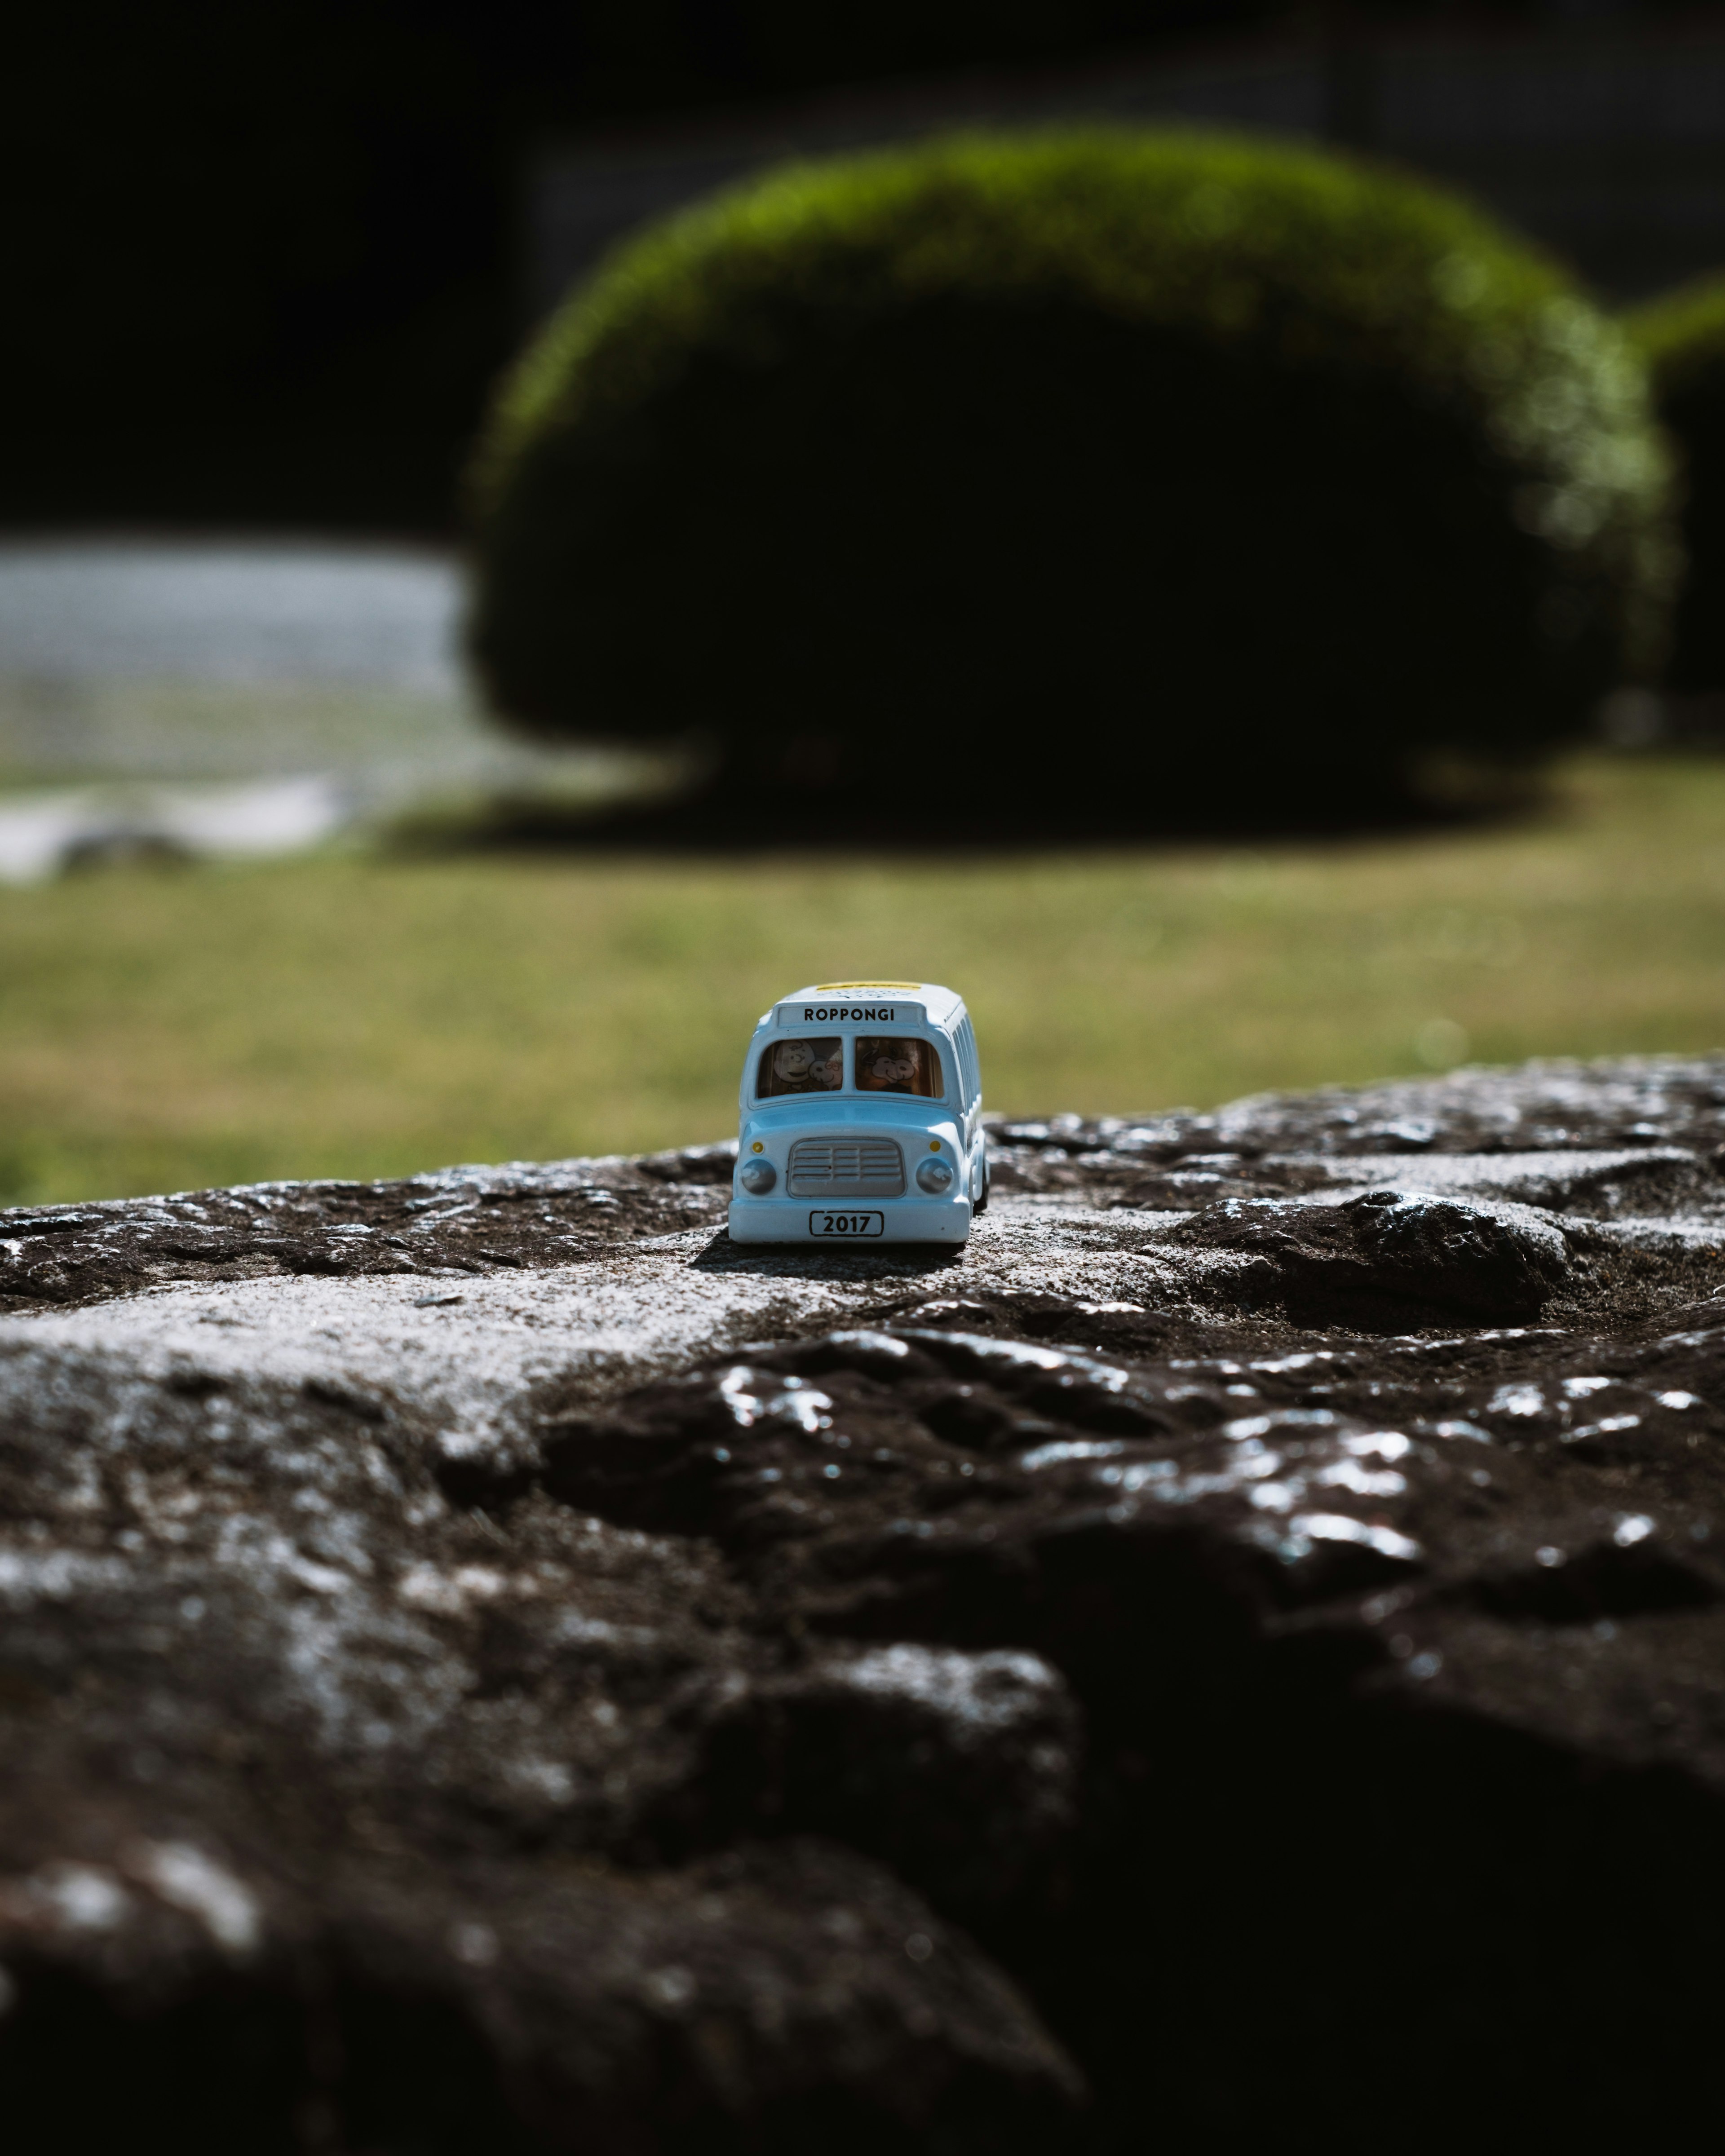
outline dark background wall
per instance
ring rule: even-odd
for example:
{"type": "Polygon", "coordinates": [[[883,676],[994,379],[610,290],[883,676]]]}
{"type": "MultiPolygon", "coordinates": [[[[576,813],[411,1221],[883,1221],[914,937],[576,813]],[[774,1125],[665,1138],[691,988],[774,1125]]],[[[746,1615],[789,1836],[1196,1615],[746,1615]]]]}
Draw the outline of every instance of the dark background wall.
{"type": "MultiPolygon", "coordinates": [[[[957,102],[1041,96],[1056,79],[1157,68],[1168,51],[1268,37],[1315,52],[1333,105],[1318,131],[1358,136],[1351,56],[1410,22],[1595,37],[1598,12],[1503,8],[1446,15],[1382,7],[1291,15],[1266,0],[274,0],[249,8],[191,0],[165,6],[64,0],[11,30],[4,74],[8,327],[0,365],[11,433],[0,476],[0,523],[264,523],[444,533],[454,526],[454,475],[487,387],[547,294],[547,173],[669,137],[686,144],[790,105],[908,77],[957,77],[957,102]]],[[[1608,12],[1602,27],[1614,37],[1667,18],[1608,12]]]]}
{"type": "Polygon", "coordinates": [[[906,80],[644,125],[589,127],[547,147],[536,168],[529,216],[532,297],[547,307],[620,235],[651,218],[785,157],[824,155],[963,125],[1089,121],[1220,124],[1344,144],[1459,186],[1564,259],[1607,300],[1640,299],[1725,261],[1725,19],[1659,22],[1620,16],[1527,23],[1333,18],[1318,28],[1282,21],[1227,38],[1172,41],[1084,63],[906,80]]]}

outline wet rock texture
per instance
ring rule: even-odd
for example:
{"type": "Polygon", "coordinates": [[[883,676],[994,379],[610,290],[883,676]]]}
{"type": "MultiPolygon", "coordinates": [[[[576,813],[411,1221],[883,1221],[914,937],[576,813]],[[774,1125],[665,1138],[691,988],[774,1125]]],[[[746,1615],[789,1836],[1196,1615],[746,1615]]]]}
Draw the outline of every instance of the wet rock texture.
{"type": "Polygon", "coordinates": [[[20,2154],[91,2146],[397,2156],[704,2152],[1452,2147],[1457,2138],[1670,2144],[1715,2114],[1725,1966],[1725,1060],[1562,1066],[1240,1103],[1213,1115],[997,1127],[993,1205],[963,1254],[739,1250],[723,1237],[728,1151],[454,1171],[398,1184],[283,1186],[0,1216],[0,2107],[20,2154]]]}

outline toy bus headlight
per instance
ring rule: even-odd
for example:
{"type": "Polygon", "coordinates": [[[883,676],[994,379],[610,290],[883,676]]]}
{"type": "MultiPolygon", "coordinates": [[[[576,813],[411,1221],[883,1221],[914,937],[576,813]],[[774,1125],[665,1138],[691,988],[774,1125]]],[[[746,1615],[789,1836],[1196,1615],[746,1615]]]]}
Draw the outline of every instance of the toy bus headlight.
{"type": "Polygon", "coordinates": [[[947,1190],[954,1180],[954,1170],[944,1158],[932,1157],[923,1160],[916,1168],[915,1179],[920,1188],[931,1194],[940,1194],[947,1190]]]}
{"type": "Polygon", "coordinates": [[[743,1189],[752,1194],[761,1195],[771,1191],[778,1179],[776,1168],[771,1162],[764,1158],[757,1158],[747,1160],[739,1170],[737,1180],[743,1189]]]}

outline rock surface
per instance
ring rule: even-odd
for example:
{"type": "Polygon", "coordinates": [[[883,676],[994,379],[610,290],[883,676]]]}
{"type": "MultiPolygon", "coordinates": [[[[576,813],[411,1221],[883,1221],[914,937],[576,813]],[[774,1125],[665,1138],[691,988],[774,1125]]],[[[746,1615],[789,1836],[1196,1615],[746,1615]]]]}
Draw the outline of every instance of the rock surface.
{"type": "Polygon", "coordinates": [[[20,2156],[90,2145],[388,2156],[740,2152],[1452,2147],[1456,2135],[1661,2137],[1716,2102],[1712,2063],[1725,1979],[1725,1059],[1566,1065],[1239,1103],[1213,1115],[998,1126],[993,1203],[963,1254],[739,1250],[721,1232],[731,1152],[449,1171],[396,1184],[282,1186],[0,1214],[0,2104],[20,2156]]]}

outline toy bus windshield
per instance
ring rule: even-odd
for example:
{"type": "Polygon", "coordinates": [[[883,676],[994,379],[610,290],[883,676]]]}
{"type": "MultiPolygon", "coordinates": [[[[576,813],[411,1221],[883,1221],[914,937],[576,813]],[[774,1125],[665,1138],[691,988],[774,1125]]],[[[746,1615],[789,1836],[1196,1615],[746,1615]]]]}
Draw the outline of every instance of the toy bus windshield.
{"type": "MultiPolygon", "coordinates": [[[[761,1050],[757,1070],[756,1097],[762,1100],[832,1092],[846,1084],[846,1043],[838,1036],[794,1036],[770,1042],[761,1050]]],[[[942,1098],[943,1086],[938,1050],[931,1041],[913,1037],[859,1035],[854,1044],[853,1086],[860,1092],[896,1094],[930,1099],[942,1098]]]]}
{"type": "Polygon", "coordinates": [[[838,1089],[843,1084],[843,1042],[836,1037],[795,1037],[773,1042],[762,1050],[757,1073],[757,1094],[759,1098],[823,1093],[838,1089]]]}
{"type": "Polygon", "coordinates": [[[860,1091],[905,1094],[926,1098],[939,1098],[942,1090],[937,1052],[930,1042],[914,1038],[858,1035],[855,1043],[855,1084],[860,1091]]]}

